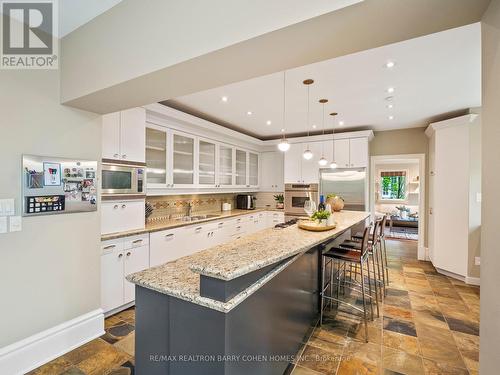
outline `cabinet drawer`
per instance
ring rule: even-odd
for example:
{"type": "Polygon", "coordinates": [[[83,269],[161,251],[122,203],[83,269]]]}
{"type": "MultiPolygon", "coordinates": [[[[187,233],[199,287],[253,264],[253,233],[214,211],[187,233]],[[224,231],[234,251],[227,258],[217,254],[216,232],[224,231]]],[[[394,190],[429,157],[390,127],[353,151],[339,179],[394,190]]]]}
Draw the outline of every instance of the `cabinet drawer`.
{"type": "Polygon", "coordinates": [[[151,233],[150,236],[150,266],[153,267],[179,258],[187,254],[187,240],[188,238],[182,230],[184,228],[174,229],[151,233]]]}
{"type": "Polygon", "coordinates": [[[101,242],[101,253],[102,255],[111,253],[115,251],[120,253],[123,249],[123,242],[120,238],[116,240],[112,240],[101,242]]]}
{"type": "Polygon", "coordinates": [[[128,249],[135,248],[147,245],[149,245],[149,234],[143,234],[145,235],[141,235],[129,237],[124,238],[123,243],[123,247],[124,249],[128,249]]]}

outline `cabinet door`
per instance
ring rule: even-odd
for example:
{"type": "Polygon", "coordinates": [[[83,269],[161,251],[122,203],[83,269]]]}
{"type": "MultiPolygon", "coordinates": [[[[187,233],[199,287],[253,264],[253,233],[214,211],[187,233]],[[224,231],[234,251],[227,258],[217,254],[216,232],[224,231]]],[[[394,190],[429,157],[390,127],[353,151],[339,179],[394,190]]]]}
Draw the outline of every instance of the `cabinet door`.
{"type": "Polygon", "coordinates": [[[215,143],[204,140],[199,140],[199,145],[198,152],[199,156],[198,161],[198,182],[200,185],[215,186],[216,182],[216,147],[215,143]]]}
{"type": "Polygon", "coordinates": [[[173,185],[187,185],[192,187],[194,183],[194,138],[180,133],[173,133],[173,185]]]}
{"type": "Polygon", "coordinates": [[[133,108],[121,112],[120,141],[120,151],[122,160],[145,163],[145,128],[146,116],[144,108],[133,108]]]}
{"type": "Polygon", "coordinates": [[[334,151],[335,161],[337,164],[338,168],[349,168],[350,164],[350,144],[349,139],[339,139],[334,141],[334,151]]]}
{"type": "Polygon", "coordinates": [[[248,168],[248,184],[253,187],[258,187],[259,185],[259,155],[255,153],[249,151],[248,156],[249,163],[248,168]]]}
{"type": "Polygon", "coordinates": [[[102,115],[102,159],[114,159],[119,160],[121,155],[120,154],[120,112],[113,113],[102,115]]]}
{"type": "Polygon", "coordinates": [[[302,144],[291,144],[290,149],[284,153],[284,183],[302,183],[302,162],[303,158],[302,155],[304,150],[302,144]]]}
{"type": "Polygon", "coordinates": [[[135,285],[127,281],[124,277],[132,273],[141,271],[149,267],[149,246],[147,245],[142,246],[124,250],[124,275],[123,279],[124,285],[124,304],[128,303],[135,300],[135,285]]]}
{"type": "Polygon", "coordinates": [[[185,245],[186,247],[186,236],[183,236],[182,228],[169,230],[158,232],[154,232],[150,234],[150,265],[151,267],[163,264],[174,260],[186,255],[185,245]]]}
{"type": "Polygon", "coordinates": [[[246,186],[247,184],[247,152],[242,150],[236,149],[236,166],[235,185],[240,186],[246,186]]]}
{"type": "Polygon", "coordinates": [[[145,203],[144,198],[140,200],[128,201],[106,201],[101,203],[101,234],[106,234],[131,230],[144,228],[145,224],[145,203]]]}
{"type": "Polygon", "coordinates": [[[167,152],[168,144],[167,140],[168,138],[166,129],[162,130],[148,127],[146,130],[146,154],[147,176],[147,181],[148,187],[164,187],[167,183],[167,152]]]}
{"type": "Polygon", "coordinates": [[[123,280],[124,264],[123,265],[124,258],[123,251],[121,244],[115,243],[117,244],[107,244],[103,246],[101,258],[101,306],[105,313],[124,304],[124,284],[123,280]]]}
{"type": "Polygon", "coordinates": [[[233,148],[229,146],[223,145],[219,145],[219,161],[218,184],[221,186],[230,186],[234,185],[233,179],[234,171],[233,172],[234,166],[234,155],[233,148]]]}
{"type": "Polygon", "coordinates": [[[309,149],[313,152],[313,157],[309,160],[305,160],[302,156],[303,151],[307,147],[304,145],[301,155],[302,171],[302,183],[319,183],[319,171],[320,167],[318,162],[322,156],[327,157],[325,153],[326,150],[322,142],[313,142],[309,144],[309,149]]]}
{"type": "Polygon", "coordinates": [[[350,167],[368,167],[368,153],[369,155],[368,146],[368,138],[351,138],[350,141],[350,167]]]}
{"type": "Polygon", "coordinates": [[[273,227],[277,224],[283,223],[285,219],[284,218],[284,213],[280,212],[268,212],[268,227],[273,227]]]}
{"type": "Polygon", "coordinates": [[[260,170],[260,174],[261,178],[259,182],[260,189],[263,191],[278,192],[283,191],[284,187],[283,165],[284,153],[277,151],[275,152],[264,152],[260,154],[261,166],[260,170]]]}

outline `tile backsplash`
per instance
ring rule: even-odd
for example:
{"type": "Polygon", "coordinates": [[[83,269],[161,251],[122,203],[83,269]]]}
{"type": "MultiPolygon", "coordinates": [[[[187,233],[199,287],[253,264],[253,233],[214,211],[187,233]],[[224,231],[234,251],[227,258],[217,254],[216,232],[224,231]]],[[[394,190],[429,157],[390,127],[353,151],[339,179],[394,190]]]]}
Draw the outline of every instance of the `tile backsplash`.
{"type": "Polygon", "coordinates": [[[259,192],[255,194],[256,198],[256,207],[261,208],[269,207],[271,208],[275,208],[276,206],[276,202],[274,199],[274,195],[281,194],[285,194],[282,192],[259,192]]]}
{"type": "Polygon", "coordinates": [[[207,194],[185,195],[163,196],[150,196],[146,198],[146,201],[150,203],[154,210],[148,220],[148,221],[180,217],[186,215],[189,203],[192,203],[192,214],[202,214],[217,211],[221,211],[223,203],[230,203],[235,209],[235,198],[237,194],[231,193],[226,194],[207,194]]]}

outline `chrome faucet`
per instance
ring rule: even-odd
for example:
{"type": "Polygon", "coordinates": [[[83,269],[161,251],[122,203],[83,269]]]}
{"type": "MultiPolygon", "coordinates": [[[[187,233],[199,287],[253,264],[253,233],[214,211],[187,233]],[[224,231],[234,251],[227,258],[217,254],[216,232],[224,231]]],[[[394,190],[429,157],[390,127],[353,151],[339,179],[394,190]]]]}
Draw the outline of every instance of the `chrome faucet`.
{"type": "Polygon", "coordinates": [[[187,214],[186,216],[190,217],[192,213],[192,204],[190,201],[188,204],[187,210],[187,214]]]}

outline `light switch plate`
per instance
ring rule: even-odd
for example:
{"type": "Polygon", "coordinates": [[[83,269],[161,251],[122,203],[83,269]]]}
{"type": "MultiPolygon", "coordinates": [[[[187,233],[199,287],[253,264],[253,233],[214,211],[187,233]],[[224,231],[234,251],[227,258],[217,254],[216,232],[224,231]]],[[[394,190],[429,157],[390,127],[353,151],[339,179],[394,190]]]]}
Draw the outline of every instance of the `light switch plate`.
{"type": "Polygon", "coordinates": [[[481,203],[482,199],[482,194],[480,193],[476,193],[476,201],[477,203],[481,203]]]}
{"type": "Polygon", "coordinates": [[[22,229],[22,221],[21,216],[11,216],[9,222],[10,226],[9,228],[10,232],[14,232],[21,231],[22,229]]]}
{"type": "Polygon", "coordinates": [[[0,218],[0,233],[7,233],[7,217],[3,216],[1,217],[0,218]]]}
{"type": "Polygon", "coordinates": [[[11,216],[15,214],[15,206],[14,199],[10,198],[12,199],[1,199],[0,202],[0,216],[11,216]]]}

